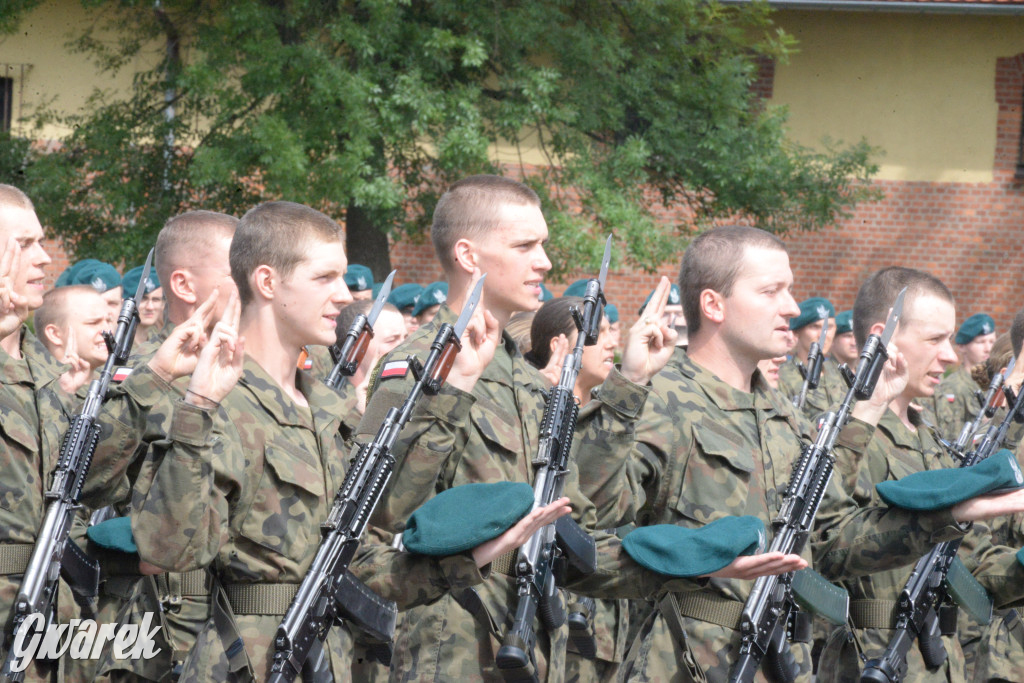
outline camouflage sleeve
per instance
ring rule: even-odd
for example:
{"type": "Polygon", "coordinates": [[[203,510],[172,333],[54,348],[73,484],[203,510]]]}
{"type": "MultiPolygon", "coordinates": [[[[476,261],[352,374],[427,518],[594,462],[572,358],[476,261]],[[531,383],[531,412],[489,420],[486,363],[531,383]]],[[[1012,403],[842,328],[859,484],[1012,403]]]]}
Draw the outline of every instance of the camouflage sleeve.
{"type": "Polygon", "coordinates": [[[1024,568],[1016,558],[1017,549],[994,543],[989,525],[976,523],[964,539],[959,554],[965,565],[985,588],[993,600],[996,608],[1016,607],[1024,603],[1024,568]]]}
{"type": "MultiPolygon", "coordinates": [[[[227,435],[214,426],[214,415],[180,400],[175,405],[168,439],[154,443],[154,449],[165,452],[141,507],[132,515],[132,531],[142,559],[166,570],[182,572],[210,565],[228,536],[229,512],[226,487],[216,480],[214,462],[230,471],[244,471],[245,463],[239,462],[240,454],[230,452],[238,442],[238,438],[227,435]]],[[[231,422],[218,419],[218,424],[231,422]]]]}
{"type": "Polygon", "coordinates": [[[658,574],[639,565],[624,551],[621,540],[613,534],[598,532],[593,534],[597,548],[597,569],[593,574],[583,575],[571,570],[565,588],[574,592],[598,598],[635,599],[652,599],[663,591],[682,592],[701,590],[707,585],[707,581],[695,578],[676,578],[658,574]]]}
{"type": "MultiPolygon", "coordinates": [[[[410,515],[436,493],[438,480],[449,457],[465,448],[470,421],[470,409],[476,400],[472,395],[445,384],[437,395],[420,397],[391,454],[396,461],[391,481],[374,514],[373,525],[392,532],[401,531],[410,515]]],[[[392,379],[381,384],[374,392],[356,432],[355,440],[359,443],[367,443],[375,436],[390,407],[401,407],[413,384],[392,379]]]]}
{"type": "Polygon", "coordinates": [[[882,506],[861,506],[832,478],[817,517],[812,543],[815,569],[832,580],[851,578],[912,564],[936,543],[962,538],[967,530],[954,519],[949,509],[928,512],[912,511],[882,506]]]}
{"type": "Polygon", "coordinates": [[[835,477],[844,491],[852,494],[856,489],[859,473],[864,456],[875,432],[876,427],[853,417],[843,428],[837,438],[834,451],[835,461],[835,477]]]}
{"type": "Polygon", "coordinates": [[[83,492],[83,500],[96,508],[108,503],[118,504],[128,499],[132,483],[129,477],[130,466],[148,449],[148,442],[164,437],[148,429],[150,412],[161,402],[169,402],[169,397],[174,395],[174,389],[142,363],[121,384],[112,385],[99,416],[101,431],[95,454],[83,492]]]}
{"type": "Polygon", "coordinates": [[[485,573],[477,568],[470,551],[446,557],[431,557],[398,550],[383,542],[381,534],[371,528],[363,539],[350,566],[354,575],[382,597],[395,602],[400,611],[435,601],[448,592],[476,586],[484,581],[489,574],[489,568],[485,573]]]}
{"type": "Polygon", "coordinates": [[[615,381],[606,380],[593,407],[587,406],[586,425],[576,450],[582,493],[596,505],[596,528],[614,528],[635,521],[639,511],[649,500],[657,499],[657,490],[672,450],[671,438],[674,430],[666,405],[656,393],[651,392],[642,403],[623,403],[616,401],[617,391],[605,391],[615,388],[615,381]]]}

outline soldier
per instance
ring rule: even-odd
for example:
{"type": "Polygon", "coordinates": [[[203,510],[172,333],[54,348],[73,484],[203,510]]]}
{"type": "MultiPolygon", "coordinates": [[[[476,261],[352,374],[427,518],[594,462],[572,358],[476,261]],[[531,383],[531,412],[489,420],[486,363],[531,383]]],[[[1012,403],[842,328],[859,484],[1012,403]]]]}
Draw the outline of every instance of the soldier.
{"type": "Polygon", "coordinates": [[[837,314],[835,318],[835,336],[832,343],[829,359],[836,367],[846,363],[851,368],[855,367],[860,351],[853,333],[852,317],[853,311],[847,310],[837,314]]]}
{"type": "MultiPolygon", "coordinates": [[[[539,286],[551,265],[542,247],[549,234],[536,193],[521,183],[495,176],[472,176],[456,183],[440,198],[433,217],[432,234],[435,250],[449,284],[451,296],[431,324],[420,329],[379,364],[377,376],[371,381],[370,400],[356,437],[358,442],[374,432],[388,408],[401,404],[412,380],[404,357],[424,354],[440,324],[453,321],[462,308],[474,276],[487,272],[479,310],[486,307],[488,345],[482,354],[458,354],[446,383],[438,395],[426,397],[403,433],[392,482],[375,515],[374,523],[387,531],[401,532],[411,512],[436,494],[465,483],[502,481],[531,482],[548,381],[523,359],[511,338],[502,330],[514,313],[538,309],[539,286]]],[[[517,594],[513,571],[514,555],[508,554],[492,564],[488,580],[471,590],[448,591],[441,599],[406,613],[396,643],[391,676],[403,680],[501,680],[494,658],[517,594]]],[[[672,351],[670,331],[657,324],[670,284],[664,279],[648,316],[632,328],[620,370],[612,370],[598,394],[598,401],[611,407],[605,422],[586,421],[585,440],[620,445],[629,444],[637,410],[643,403],[647,379],[672,351]]],[[[599,565],[597,573],[568,587],[583,593],[596,592],[599,597],[647,597],[665,586],[665,578],[640,569],[623,552],[617,538],[596,531],[599,565]]],[[[548,631],[536,621],[535,667],[541,680],[560,681],[564,673],[566,627],[548,631]]],[[[784,571],[801,565],[798,557],[766,554],[735,559],[722,573],[747,576],[784,571]]],[[[576,467],[571,464],[564,488],[574,506],[574,516],[588,529],[595,528],[594,508],[578,493],[576,467]]],[[[695,586],[693,581],[682,579],[679,585],[695,586]]]]}
{"type": "Polygon", "coordinates": [[[408,333],[411,334],[418,328],[418,324],[412,312],[419,297],[423,290],[421,285],[414,283],[406,283],[393,289],[388,299],[388,303],[395,305],[402,314],[405,320],[408,333]]]}
{"type": "Polygon", "coordinates": [[[925,406],[931,410],[939,436],[948,441],[955,442],[965,422],[970,421],[977,413],[980,407],[976,398],[977,386],[971,377],[973,368],[988,358],[996,338],[994,320],[986,314],[982,313],[968,317],[956,333],[954,340],[960,364],[945,376],[932,396],[925,399],[925,406]]]}
{"type": "MultiPolygon", "coordinates": [[[[141,298],[137,303],[139,318],[136,334],[136,344],[143,344],[163,326],[164,318],[163,314],[165,301],[162,288],[157,273],[151,270],[141,294],[141,298]]],[[[135,296],[145,266],[138,266],[125,273],[122,282],[122,297],[127,298],[135,296]]]]}
{"type": "MultiPolygon", "coordinates": [[[[41,342],[58,362],[80,367],[83,363],[89,371],[80,375],[84,385],[94,371],[107,361],[108,351],[102,332],[109,329],[107,304],[96,290],[86,285],[75,285],[51,290],[43,296],[43,305],[34,312],[34,325],[41,342]]],[[[73,393],[80,387],[74,387],[73,393]]]]}
{"type": "Polygon", "coordinates": [[[447,300],[448,292],[448,282],[433,282],[425,287],[418,297],[412,311],[412,315],[416,322],[417,328],[430,322],[447,300]]]}
{"type": "MultiPolygon", "coordinates": [[[[287,202],[269,202],[252,209],[241,219],[230,249],[231,269],[241,300],[229,305],[202,352],[182,402],[175,404],[168,440],[155,449],[166,453],[132,525],[142,559],[175,572],[208,566],[217,580],[213,616],[200,634],[182,672],[182,681],[227,680],[233,676],[265,681],[270,667],[270,649],[278,624],[314,556],[323,521],[344,475],[337,395],[295,367],[301,348],[307,344],[327,346],[335,341],[335,321],[342,305],[351,300],[343,279],[346,265],[341,228],[335,221],[308,207],[287,202]]],[[[506,552],[527,533],[567,511],[564,501],[558,501],[472,553],[436,560],[386,550],[394,562],[389,575],[380,575],[380,565],[370,565],[377,581],[411,601],[431,599],[430,590],[482,581],[477,565],[487,565],[494,553],[506,552]]],[[[325,650],[334,681],[347,678],[351,646],[339,628],[330,629],[325,650]]]]}
{"type": "MultiPolygon", "coordinates": [[[[860,463],[858,483],[853,497],[863,506],[882,504],[874,484],[924,470],[958,466],[924,426],[912,402],[932,396],[946,368],[957,360],[949,340],[953,335],[955,315],[952,294],[937,278],[921,271],[895,266],[876,272],[861,287],[854,306],[854,331],[860,344],[883,328],[888,310],[899,291],[906,286],[903,314],[893,341],[907,361],[908,381],[879,421],[871,443],[860,463]]],[[[857,642],[857,654],[850,645],[842,655],[840,649],[846,638],[839,638],[822,655],[818,677],[828,681],[858,681],[858,652],[871,659],[881,656],[894,632],[893,610],[910,573],[905,566],[844,581],[851,598],[850,614],[857,642]]],[[[976,575],[999,605],[1010,605],[1024,599],[1024,568],[1016,561],[1015,550],[993,547],[987,526],[979,524],[965,537],[959,556],[976,575]]],[[[928,664],[917,646],[909,650],[907,683],[966,680],[964,654],[954,633],[943,633],[942,642],[947,656],[941,665],[928,664]]]]}
{"type": "MultiPolygon", "coordinates": [[[[835,331],[835,312],[831,302],[821,297],[813,297],[799,303],[799,314],[790,320],[790,328],[796,336],[796,346],[792,352],[792,358],[779,371],[779,392],[788,399],[794,401],[800,394],[805,380],[796,363],[801,363],[806,369],[811,345],[818,342],[824,322],[829,319],[829,328],[821,353],[827,358],[835,331]]],[[[838,405],[847,390],[834,365],[823,364],[818,387],[807,392],[806,400],[802,409],[805,415],[812,419],[838,405]]]]}
{"type": "Polygon", "coordinates": [[[348,269],[345,275],[345,281],[354,301],[372,301],[375,296],[373,292],[374,284],[374,279],[371,269],[363,265],[354,263],[348,265],[348,269]]]}
{"type": "MultiPolygon", "coordinates": [[[[792,274],[784,245],[776,237],[754,228],[718,227],[694,239],[684,255],[680,273],[684,312],[691,328],[688,352],[677,352],[652,382],[652,390],[637,422],[636,447],[616,459],[596,440],[579,452],[584,488],[598,508],[601,526],[671,524],[699,528],[726,515],[751,514],[769,523],[779,511],[782,492],[811,427],[769,389],[756,363],[783,354],[790,346],[788,320],[800,311],[790,293],[792,274]]],[[[641,628],[626,660],[624,679],[632,681],[727,681],[741,644],[740,613],[751,588],[750,582],[712,578],[701,591],[667,594],[641,628]]],[[[817,514],[817,539],[803,551],[809,556],[813,547],[815,567],[833,577],[907,563],[938,540],[963,536],[960,522],[991,511],[983,499],[932,513],[913,513],[900,509],[858,508],[833,479],[817,514]]],[[[855,454],[863,451],[889,400],[902,386],[905,364],[894,352],[871,399],[857,403],[851,424],[840,434],[839,447],[855,454]]],[[[789,644],[800,666],[798,680],[809,680],[811,664],[807,644],[789,644]]],[[[1016,494],[1000,499],[1000,512],[1012,511],[1022,497],[1016,494]]]]}
{"type": "MultiPolygon", "coordinates": [[[[353,412],[347,414],[345,421],[352,429],[357,425],[365,409],[366,401],[366,388],[369,382],[371,372],[381,357],[403,342],[408,336],[404,318],[395,306],[386,303],[381,310],[373,327],[374,334],[367,346],[366,352],[353,375],[346,381],[342,392],[347,395],[350,391],[354,399],[353,412]]],[[[342,309],[338,317],[336,331],[338,345],[342,343],[352,323],[358,314],[366,315],[372,307],[373,301],[356,301],[342,309]]],[[[318,378],[326,377],[331,368],[327,372],[318,378]]]]}
{"type": "MultiPolygon", "coordinates": [[[[121,495],[113,514],[129,516],[134,506],[130,489],[135,486],[135,501],[147,491],[158,462],[150,451],[151,443],[165,438],[170,430],[173,402],[183,396],[187,380],[172,381],[174,374],[194,367],[197,353],[236,289],[230,275],[228,253],[238,218],[221,213],[201,210],[185,212],[168,220],[157,236],[154,257],[158,280],[164,283],[166,314],[161,326],[153,331],[148,342],[135,346],[129,368],[122,369],[105,405],[102,419],[112,424],[122,424],[132,435],[126,442],[101,441],[97,450],[135,464],[120,484],[121,495]],[[178,349],[176,342],[194,338],[196,342],[193,348],[178,349]],[[166,370],[160,360],[168,358],[166,370]],[[173,335],[175,341],[162,346],[173,335]],[[164,354],[154,359],[161,348],[164,354]]],[[[158,681],[174,680],[200,629],[209,617],[209,580],[204,570],[182,573],[161,573],[141,578],[138,556],[91,544],[90,549],[105,567],[102,594],[109,602],[126,605],[116,620],[122,624],[139,624],[147,613],[158,615],[161,628],[155,635],[160,651],[152,660],[115,660],[113,647],[105,648],[99,667],[100,680],[135,680],[158,681]]]]}
{"type": "MultiPolygon", "coordinates": [[[[5,473],[0,498],[0,623],[4,624],[4,653],[11,645],[12,608],[44,515],[44,493],[50,485],[50,474],[56,466],[63,437],[72,413],[71,398],[61,387],[64,370],[23,323],[29,314],[42,306],[44,294],[44,266],[51,262],[42,244],[44,233],[29,197],[11,185],[0,185],[0,243],[5,247],[0,263],[0,391],[3,410],[0,419],[0,469],[5,473]]],[[[51,665],[44,661],[32,661],[25,674],[28,681],[64,680],[65,673],[83,675],[74,661],[51,665]]],[[[57,623],[66,623],[80,614],[68,584],[59,578],[54,610],[57,623]]],[[[89,480],[81,496],[86,504],[105,504],[105,488],[89,480]]],[[[64,381],[70,387],[81,386],[81,377],[64,381]]],[[[94,465],[102,470],[108,463],[97,458],[94,465]]]]}
{"type": "Polygon", "coordinates": [[[110,264],[93,259],[85,259],[77,262],[60,275],[55,283],[55,287],[75,285],[89,285],[102,295],[107,304],[111,326],[115,323],[120,310],[122,299],[122,275],[110,264]]]}

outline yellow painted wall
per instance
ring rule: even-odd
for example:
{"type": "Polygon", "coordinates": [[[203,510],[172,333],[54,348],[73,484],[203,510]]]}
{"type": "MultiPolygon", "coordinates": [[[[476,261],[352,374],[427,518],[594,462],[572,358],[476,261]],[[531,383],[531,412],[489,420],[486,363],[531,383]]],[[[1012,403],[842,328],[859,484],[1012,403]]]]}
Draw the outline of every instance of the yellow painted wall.
{"type": "MultiPolygon", "coordinates": [[[[23,18],[17,34],[0,36],[0,76],[14,78],[14,110],[11,118],[30,117],[41,107],[66,113],[78,112],[96,88],[125,92],[131,85],[132,73],[157,63],[161,46],[155,44],[152,50],[139,57],[116,75],[98,73],[98,68],[83,55],[70,50],[65,44],[89,25],[99,19],[97,10],[85,10],[79,0],[54,0],[42,4],[23,18]]],[[[65,127],[50,125],[38,133],[31,131],[24,122],[14,122],[15,133],[46,139],[56,138],[71,132],[65,127]]]]}
{"type": "Polygon", "coordinates": [[[799,51],[787,64],[777,65],[772,103],[789,106],[791,138],[812,146],[826,136],[851,142],[864,138],[884,150],[879,178],[897,180],[991,182],[996,138],[995,64],[998,57],[1011,57],[1024,51],[1024,18],[846,12],[777,12],[776,23],[799,40],[799,51]]]}

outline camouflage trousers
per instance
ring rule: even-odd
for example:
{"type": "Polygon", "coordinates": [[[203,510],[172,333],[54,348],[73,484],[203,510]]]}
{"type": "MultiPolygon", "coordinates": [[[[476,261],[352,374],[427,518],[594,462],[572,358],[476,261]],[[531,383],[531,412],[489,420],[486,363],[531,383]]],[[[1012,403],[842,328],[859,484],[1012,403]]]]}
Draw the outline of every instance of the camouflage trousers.
{"type": "MultiPolygon", "coordinates": [[[[635,683],[727,683],[732,665],[738,660],[741,637],[738,630],[674,614],[666,615],[667,604],[663,601],[660,606],[651,612],[641,627],[623,665],[622,679],[635,683]]],[[[796,683],[808,683],[812,680],[810,643],[790,643],[790,648],[799,668],[796,683]]],[[[760,683],[771,683],[760,669],[754,680],[760,683]]]]}
{"type": "Polygon", "coordinates": [[[1016,610],[1004,610],[994,615],[993,620],[986,628],[978,649],[978,655],[974,671],[973,683],[1018,683],[1024,680],[1024,623],[1016,610]]]}
{"type": "MultiPolygon", "coordinates": [[[[848,631],[843,626],[830,637],[818,663],[818,683],[859,683],[862,666],[862,662],[882,655],[895,631],[891,629],[857,628],[853,639],[844,636],[848,631]]],[[[908,653],[908,671],[903,683],[966,683],[964,656],[956,634],[942,637],[942,643],[948,655],[942,665],[934,669],[927,668],[918,645],[913,646],[908,653]]]]}

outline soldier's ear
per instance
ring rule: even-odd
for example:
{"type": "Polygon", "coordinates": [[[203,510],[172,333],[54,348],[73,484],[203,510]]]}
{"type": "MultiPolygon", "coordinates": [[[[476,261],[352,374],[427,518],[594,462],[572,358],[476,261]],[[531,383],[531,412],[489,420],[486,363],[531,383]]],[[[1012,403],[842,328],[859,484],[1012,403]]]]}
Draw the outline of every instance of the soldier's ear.
{"type": "Polygon", "coordinates": [[[456,266],[467,273],[472,274],[474,270],[478,267],[478,260],[476,250],[474,243],[470,240],[464,238],[458,240],[453,247],[453,255],[456,266]]]}
{"type": "Polygon", "coordinates": [[[885,321],[877,322],[872,325],[868,332],[868,335],[881,335],[884,330],[885,326],[885,321]]]}
{"type": "Polygon", "coordinates": [[[61,336],[61,332],[59,328],[56,324],[50,323],[45,326],[41,332],[41,334],[47,347],[64,347],[65,343],[61,336]]]}
{"type": "Polygon", "coordinates": [[[273,300],[276,287],[279,283],[279,279],[275,269],[268,265],[261,265],[256,267],[250,276],[250,284],[254,293],[267,300],[273,300]]]}
{"type": "Polygon", "coordinates": [[[170,282],[166,285],[170,293],[179,300],[191,305],[198,304],[198,296],[189,273],[184,270],[176,270],[171,273],[170,282]]]}
{"type": "Polygon", "coordinates": [[[713,323],[722,323],[724,320],[724,297],[719,293],[710,289],[701,290],[699,297],[699,305],[701,314],[713,323]]]}

